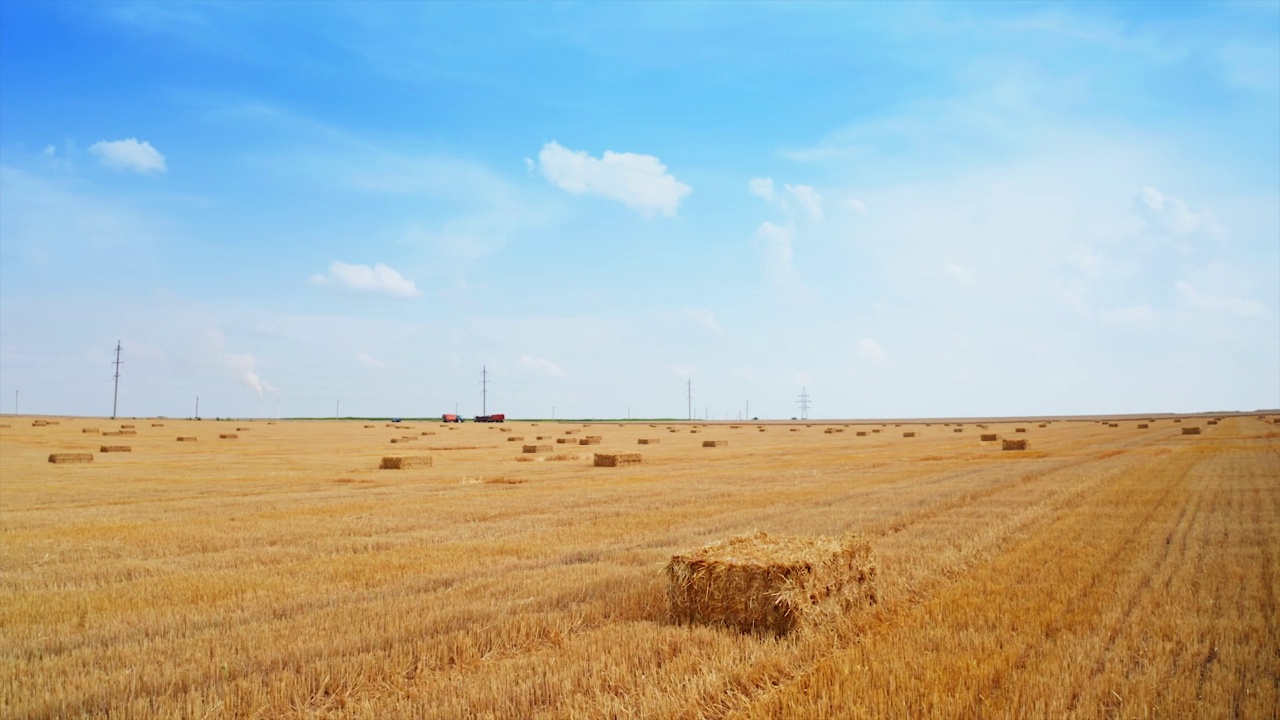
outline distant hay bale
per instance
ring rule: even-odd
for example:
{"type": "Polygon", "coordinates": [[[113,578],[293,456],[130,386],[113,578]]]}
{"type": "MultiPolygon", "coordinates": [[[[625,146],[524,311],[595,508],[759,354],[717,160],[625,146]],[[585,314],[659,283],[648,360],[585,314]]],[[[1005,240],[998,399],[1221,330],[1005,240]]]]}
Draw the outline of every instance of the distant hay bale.
{"type": "Polygon", "coordinates": [[[33,427],[44,427],[50,424],[48,421],[40,420],[35,420],[31,423],[33,427]]]}
{"type": "Polygon", "coordinates": [[[92,462],[94,457],[92,453],[53,453],[48,456],[48,462],[55,464],[66,464],[87,463],[92,462]]]}
{"type": "Polygon", "coordinates": [[[880,433],[881,431],[882,430],[877,428],[872,430],[873,433],[880,433]]]}
{"type": "Polygon", "coordinates": [[[843,428],[837,428],[836,431],[838,433],[842,433],[846,430],[843,428]]]}
{"type": "Polygon", "coordinates": [[[863,437],[867,435],[867,431],[856,431],[856,436],[861,437],[863,437]]]}
{"type": "Polygon", "coordinates": [[[509,436],[506,438],[508,442],[524,441],[524,436],[509,436]]]}
{"type": "Polygon", "coordinates": [[[419,456],[384,456],[381,461],[380,465],[380,469],[393,469],[397,470],[404,469],[432,467],[433,463],[433,457],[428,455],[423,455],[419,456]]]}
{"type": "Polygon", "coordinates": [[[99,434],[101,429],[96,428],[82,428],[82,433],[89,434],[99,434]]]}
{"type": "Polygon", "coordinates": [[[422,436],[434,436],[436,433],[433,431],[421,431],[420,434],[422,436]]]}
{"type": "Polygon", "coordinates": [[[367,429],[376,427],[375,425],[367,424],[363,426],[363,427],[367,429]]]}
{"type": "Polygon", "coordinates": [[[552,450],[554,446],[547,444],[536,444],[532,445],[522,445],[522,453],[531,453],[548,452],[552,450]]]}
{"type": "Polygon", "coordinates": [[[876,603],[876,561],[868,541],[854,535],[842,538],[769,536],[763,532],[731,538],[687,553],[674,555],[666,567],[668,609],[673,622],[720,625],[744,632],[778,635],[833,620],[876,603]]]}
{"type": "Polygon", "coordinates": [[[600,453],[594,453],[593,466],[598,467],[618,467],[641,464],[641,454],[637,453],[612,453],[608,454],[600,453]]]}
{"type": "Polygon", "coordinates": [[[482,481],[486,484],[500,484],[511,485],[522,484],[528,482],[528,478],[519,478],[504,476],[500,476],[498,477],[486,478],[482,481]]]}
{"type": "Polygon", "coordinates": [[[824,434],[834,434],[834,429],[832,428],[828,428],[824,429],[824,434]]]}
{"type": "Polygon", "coordinates": [[[1219,424],[1217,420],[1208,420],[1206,424],[1211,426],[1219,424]]]}
{"type": "Polygon", "coordinates": [[[133,424],[121,424],[120,427],[122,429],[135,429],[135,425],[133,424]]]}
{"type": "Polygon", "coordinates": [[[637,440],[637,444],[642,445],[646,445],[659,444],[661,439],[656,438],[641,438],[637,440]]]}
{"type": "Polygon", "coordinates": [[[1116,428],[1120,427],[1118,423],[1108,423],[1108,426],[1112,428],[1116,428]]]}
{"type": "Polygon", "coordinates": [[[556,439],[556,444],[576,444],[577,441],[574,438],[562,437],[556,439]]]}
{"type": "Polygon", "coordinates": [[[760,427],[762,428],[758,428],[758,432],[766,432],[767,430],[766,428],[760,427]]]}
{"type": "Polygon", "coordinates": [[[151,427],[164,427],[164,423],[153,423],[152,422],[151,427]]]}
{"type": "Polygon", "coordinates": [[[697,429],[692,429],[688,431],[691,434],[698,434],[700,431],[697,429]]]}
{"type": "Polygon", "coordinates": [[[131,446],[115,445],[102,445],[99,449],[99,453],[108,453],[131,452],[131,446]]]}
{"type": "Polygon", "coordinates": [[[985,442],[993,442],[999,439],[997,434],[991,433],[985,433],[980,435],[980,441],[985,442]]]}
{"type": "Polygon", "coordinates": [[[238,435],[234,433],[225,433],[219,435],[220,439],[238,439],[238,435]]]}
{"type": "Polygon", "coordinates": [[[177,439],[178,442],[193,442],[197,441],[197,437],[193,436],[178,436],[177,439]]]}
{"type": "Polygon", "coordinates": [[[1148,429],[1149,425],[1146,423],[1141,423],[1137,424],[1137,429],[1148,429]]]}
{"type": "Polygon", "coordinates": [[[1173,421],[1175,423],[1181,423],[1183,419],[1179,418],[1174,418],[1173,421]]]}
{"type": "Polygon", "coordinates": [[[953,428],[953,433],[961,433],[963,432],[963,428],[957,427],[958,428],[953,428]]]}
{"type": "Polygon", "coordinates": [[[916,433],[913,431],[907,431],[902,434],[904,438],[912,438],[916,436],[916,433]]]}
{"type": "Polygon", "coordinates": [[[251,428],[249,427],[237,427],[236,430],[238,432],[242,432],[251,430],[251,428]]]}
{"type": "Polygon", "coordinates": [[[579,440],[579,445],[597,445],[601,443],[603,437],[597,436],[586,436],[579,440]]]}
{"type": "Polygon", "coordinates": [[[706,440],[702,442],[702,447],[723,447],[728,445],[728,440],[706,440]]]}
{"type": "Polygon", "coordinates": [[[797,432],[800,430],[797,428],[790,428],[789,431],[792,432],[797,432]]]}
{"type": "Polygon", "coordinates": [[[550,436],[538,435],[535,439],[539,441],[544,441],[549,440],[552,438],[550,436]]]}
{"type": "Polygon", "coordinates": [[[1029,442],[1025,439],[1004,439],[1002,442],[1002,451],[1019,451],[1026,450],[1029,442]]]}
{"type": "Polygon", "coordinates": [[[1197,435],[1201,434],[1201,428],[1192,426],[1194,427],[1186,427],[1182,428],[1181,435],[1197,435]]]}
{"type": "Polygon", "coordinates": [[[1045,423],[1041,423],[1036,427],[1040,428],[1044,428],[1047,427],[1047,424],[1045,423]]]}

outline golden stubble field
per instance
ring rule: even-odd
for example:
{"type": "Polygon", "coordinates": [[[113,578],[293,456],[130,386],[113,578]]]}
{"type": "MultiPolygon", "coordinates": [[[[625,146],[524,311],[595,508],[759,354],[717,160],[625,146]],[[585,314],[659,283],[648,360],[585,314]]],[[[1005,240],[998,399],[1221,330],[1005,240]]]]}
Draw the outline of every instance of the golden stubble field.
{"type": "Polygon", "coordinates": [[[443,426],[436,422],[103,420],[60,418],[47,427],[10,415],[0,428],[0,717],[844,718],[1070,718],[1276,718],[1280,696],[1280,425],[1259,417],[1155,419],[1143,430],[1137,420],[998,423],[953,425],[557,423],[443,426]],[[672,554],[753,530],[800,535],[864,534],[879,556],[879,604],[825,626],[776,638],[671,623],[666,619],[663,567],[672,554]],[[593,452],[641,452],[642,465],[613,468],[592,467],[593,452]],[[432,455],[432,467],[379,471],[383,455],[432,455]],[[980,431],[1030,441],[1025,453],[978,441],[980,431]],[[92,464],[50,465],[51,452],[94,452],[92,464]],[[137,435],[105,437],[82,429],[113,430],[135,424],[137,435]],[[555,442],[600,435],[598,446],[555,442]],[[553,450],[525,455],[523,444],[550,444],[553,450]],[[107,444],[131,446],[129,453],[97,453],[107,444]]]}

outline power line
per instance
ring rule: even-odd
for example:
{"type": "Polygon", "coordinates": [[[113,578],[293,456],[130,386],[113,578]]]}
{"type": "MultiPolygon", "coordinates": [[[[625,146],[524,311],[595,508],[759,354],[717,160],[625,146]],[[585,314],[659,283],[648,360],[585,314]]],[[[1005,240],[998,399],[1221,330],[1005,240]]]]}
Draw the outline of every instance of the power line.
{"type": "Polygon", "coordinates": [[[116,419],[117,415],[118,391],[118,384],[120,376],[119,369],[121,362],[120,358],[121,348],[121,343],[118,339],[117,347],[115,350],[116,357],[114,362],[115,368],[113,398],[113,406],[112,419],[116,419]]]}
{"type": "Polygon", "coordinates": [[[801,409],[801,420],[808,420],[808,413],[810,402],[810,397],[808,394],[806,389],[802,387],[802,392],[797,401],[801,409]]]}

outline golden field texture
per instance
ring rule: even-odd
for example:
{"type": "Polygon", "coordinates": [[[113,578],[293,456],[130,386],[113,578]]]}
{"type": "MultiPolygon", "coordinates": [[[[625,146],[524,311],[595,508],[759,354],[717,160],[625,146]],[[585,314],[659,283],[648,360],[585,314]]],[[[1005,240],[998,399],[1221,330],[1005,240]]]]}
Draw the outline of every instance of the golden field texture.
{"type": "MultiPolygon", "coordinates": [[[[707,425],[704,432],[731,443],[708,452],[692,425],[645,449],[642,465],[593,468],[593,454],[526,455],[495,426],[335,421],[140,422],[129,453],[98,454],[91,463],[51,464],[49,454],[96,451],[102,440],[75,421],[7,417],[0,431],[0,716],[7,718],[99,717],[744,718],[1275,718],[1280,701],[1280,431],[1269,417],[1229,416],[1192,437],[1169,418],[1122,424],[1061,420],[1027,428],[1028,450],[1014,453],[943,424],[905,424],[911,440],[878,424],[707,425]],[[674,622],[668,616],[666,567],[674,555],[756,531],[785,536],[862,537],[875,553],[877,602],[779,637],[674,622]],[[414,456],[431,456],[431,465],[380,471],[389,441],[409,434],[414,456]]],[[[600,438],[599,453],[626,453],[657,432],[650,424],[508,423],[524,437],[580,431],[600,438]]],[[[1015,424],[986,421],[986,432],[1009,437],[1015,424]]]]}

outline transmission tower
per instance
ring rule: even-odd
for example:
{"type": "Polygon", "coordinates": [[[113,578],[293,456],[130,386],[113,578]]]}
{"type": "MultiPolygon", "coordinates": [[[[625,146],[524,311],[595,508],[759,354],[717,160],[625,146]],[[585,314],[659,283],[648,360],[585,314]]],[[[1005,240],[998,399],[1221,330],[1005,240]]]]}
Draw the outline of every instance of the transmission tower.
{"type": "Polygon", "coordinates": [[[482,366],[482,411],[481,415],[487,415],[487,366],[482,366]]]}
{"type": "Polygon", "coordinates": [[[113,405],[112,420],[116,419],[117,415],[118,395],[118,382],[120,377],[119,368],[121,362],[120,357],[121,349],[121,343],[118,339],[117,347],[115,350],[116,357],[113,363],[115,367],[113,398],[113,405]]]}
{"type": "Polygon", "coordinates": [[[808,420],[808,413],[810,402],[810,397],[805,388],[802,388],[802,392],[799,397],[798,401],[801,411],[801,420],[808,420]]]}
{"type": "Polygon", "coordinates": [[[691,377],[687,382],[687,390],[688,412],[688,419],[692,421],[692,392],[691,377]]]}

